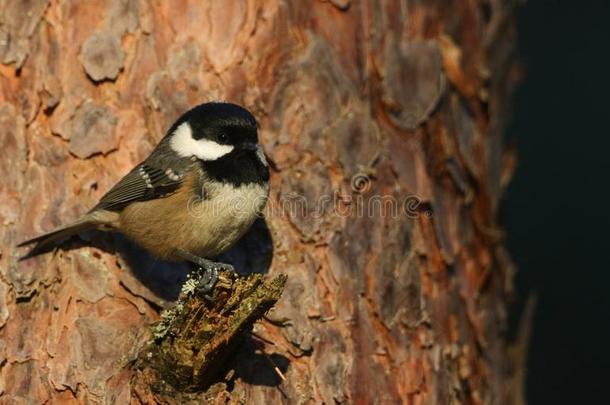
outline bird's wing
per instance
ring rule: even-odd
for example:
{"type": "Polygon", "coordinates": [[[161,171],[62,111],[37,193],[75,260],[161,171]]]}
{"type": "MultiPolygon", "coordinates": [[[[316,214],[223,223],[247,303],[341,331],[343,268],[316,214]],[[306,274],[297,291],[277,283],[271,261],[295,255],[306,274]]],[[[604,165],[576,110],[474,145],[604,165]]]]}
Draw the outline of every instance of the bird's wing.
{"type": "Polygon", "coordinates": [[[121,211],[127,204],[137,201],[143,201],[168,196],[175,192],[183,181],[184,173],[180,172],[175,172],[170,169],[163,169],[158,167],[154,167],[146,163],[142,163],[137,166],[117,183],[113,188],[104,195],[96,206],[91,211],[101,209],[113,211],[121,211]]]}

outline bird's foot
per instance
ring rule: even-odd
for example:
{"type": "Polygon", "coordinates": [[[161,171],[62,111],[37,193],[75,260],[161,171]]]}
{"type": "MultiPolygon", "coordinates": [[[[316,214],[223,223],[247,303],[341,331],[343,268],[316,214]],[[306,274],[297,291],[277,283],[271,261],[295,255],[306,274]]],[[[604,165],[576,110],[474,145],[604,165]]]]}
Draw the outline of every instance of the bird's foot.
{"type": "Polygon", "coordinates": [[[197,279],[197,284],[195,288],[196,291],[201,294],[207,294],[211,292],[216,284],[218,280],[218,270],[215,268],[209,268],[197,267],[194,273],[197,274],[196,281],[197,279]]]}
{"type": "Polygon", "coordinates": [[[196,262],[197,268],[195,271],[198,276],[198,283],[196,288],[199,293],[206,294],[212,291],[218,281],[219,272],[223,271],[227,272],[234,273],[235,271],[232,265],[224,263],[210,261],[204,258],[203,260],[196,262]]]}
{"type": "Polygon", "coordinates": [[[235,271],[233,266],[229,264],[218,262],[216,262],[182,251],[178,253],[183,259],[192,263],[197,266],[193,278],[198,281],[196,288],[197,292],[204,294],[210,293],[214,288],[218,280],[218,275],[220,271],[234,273],[235,271]]]}

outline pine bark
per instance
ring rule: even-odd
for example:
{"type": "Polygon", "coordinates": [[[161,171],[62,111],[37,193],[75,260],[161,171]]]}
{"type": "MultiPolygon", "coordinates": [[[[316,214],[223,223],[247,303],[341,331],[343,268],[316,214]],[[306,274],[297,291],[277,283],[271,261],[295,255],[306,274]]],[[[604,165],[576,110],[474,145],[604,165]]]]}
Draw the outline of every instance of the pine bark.
{"type": "Polygon", "coordinates": [[[224,362],[216,391],[200,394],[217,403],[518,403],[521,373],[506,339],[507,305],[512,293],[513,270],[497,221],[497,210],[514,161],[504,146],[503,134],[510,109],[510,96],[519,72],[514,62],[514,2],[497,0],[449,1],[339,0],[318,1],[238,0],[148,2],[143,0],[27,1],[0,0],[0,221],[0,403],[141,403],[161,398],[139,395],[137,355],[152,339],[149,326],[176,300],[187,269],[155,261],[118,235],[94,233],[69,242],[56,252],[19,262],[25,251],[14,246],[20,241],[67,222],[88,210],[116,181],[150,152],[172,122],[190,107],[209,100],[227,100],[247,106],[259,120],[261,142],[272,166],[271,197],[264,217],[230,255],[241,270],[288,276],[284,292],[276,305],[224,362]]]}

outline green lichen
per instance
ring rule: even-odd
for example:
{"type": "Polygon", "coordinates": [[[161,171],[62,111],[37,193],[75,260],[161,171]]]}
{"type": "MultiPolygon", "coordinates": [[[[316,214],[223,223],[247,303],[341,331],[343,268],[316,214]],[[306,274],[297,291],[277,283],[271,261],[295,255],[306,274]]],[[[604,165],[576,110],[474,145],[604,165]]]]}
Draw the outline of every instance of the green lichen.
{"type": "Polygon", "coordinates": [[[180,298],[174,307],[163,312],[159,321],[151,329],[154,340],[140,352],[138,364],[141,374],[147,376],[141,381],[148,381],[154,391],[161,392],[176,390],[180,392],[197,392],[210,386],[224,368],[225,360],[234,350],[243,337],[251,331],[253,324],[265,314],[279,299],[284,287],[286,275],[279,275],[269,281],[259,274],[253,274],[246,277],[237,277],[232,273],[221,272],[216,286],[209,296],[204,297],[195,290],[199,280],[189,278],[184,284],[180,298]]]}

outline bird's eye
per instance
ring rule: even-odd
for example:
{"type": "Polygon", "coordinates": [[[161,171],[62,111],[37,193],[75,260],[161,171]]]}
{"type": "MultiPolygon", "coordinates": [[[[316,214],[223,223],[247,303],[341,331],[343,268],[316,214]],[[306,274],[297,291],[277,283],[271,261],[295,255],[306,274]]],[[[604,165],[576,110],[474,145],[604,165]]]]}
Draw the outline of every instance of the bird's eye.
{"type": "Polygon", "coordinates": [[[218,135],[218,139],[219,141],[224,143],[227,142],[228,138],[226,134],[225,133],[221,133],[218,135]]]}

